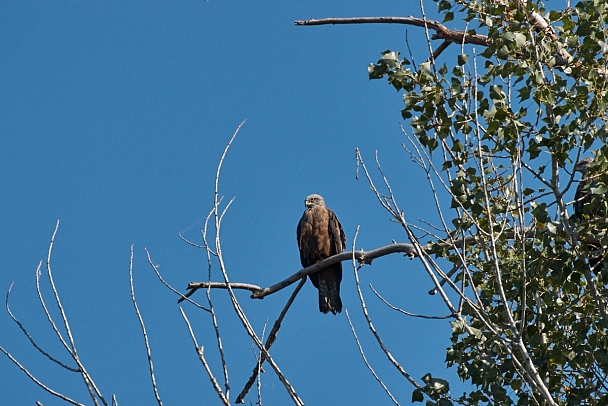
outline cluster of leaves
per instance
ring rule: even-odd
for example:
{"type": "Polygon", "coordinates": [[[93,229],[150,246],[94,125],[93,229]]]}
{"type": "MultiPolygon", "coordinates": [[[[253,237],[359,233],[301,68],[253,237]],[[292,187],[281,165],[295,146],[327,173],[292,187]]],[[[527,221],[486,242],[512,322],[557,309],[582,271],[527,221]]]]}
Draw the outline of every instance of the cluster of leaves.
{"type": "Polygon", "coordinates": [[[452,403],[447,396],[449,393],[449,384],[445,379],[435,378],[429,373],[422,377],[422,381],[425,383],[424,387],[414,390],[412,397],[412,402],[422,402],[425,394],[436,402],[428,402],[429,404],[433,404],[439,406],[445,406],[452,405],[452,403]]]}
{"type": "MultiPolygon", "coordinates": [[[[462,265],[461,281],[465,281],[473,300],[465,301],[461,311],[467,322],[453,322],[452,347],[447,351],[447,364],[456,367],[461,378],[474,384],[477,389],[460,397],[459,402],[474,404],[550,404],[548,397],[558,404],[608,404],[608,325],[605,308],[607,276],[591,274],[587,258],[590,253],[585,235],[594,237],[593,248],[606,249],[608,172],[607,38],[608,6],[604,0],[585,0],[566,10],[546,10],[538,3],[522,1],[494,1],[436,0],[446,22],[460,15],[468,24],[469,33],[487,35],[490,45],[477,56],[465,46],[465,52],[455,56],[444,53],[438,59],[450,59],[452,66],[431,59],[416,66],[397,52],[385,51],[378,62],[369,66],[369,79],[388,78],[388,82],[402,93],[405,105],[402,114],[416,138],[443,171],[454,211],[450,238],[478,235],[484,243],[468,245],[457,254],[442,252],[452,263],[462,265]],[[592,195],[605,214],[600,218],[571,219],[566,193],[573,197],[573,164],[582,154],[594,156],[592,195]],[[540,15],[548,25],[539,25],[540,15]]],[[[417,390],[415,400],[420,400],[421,391],[417,390]]]]}

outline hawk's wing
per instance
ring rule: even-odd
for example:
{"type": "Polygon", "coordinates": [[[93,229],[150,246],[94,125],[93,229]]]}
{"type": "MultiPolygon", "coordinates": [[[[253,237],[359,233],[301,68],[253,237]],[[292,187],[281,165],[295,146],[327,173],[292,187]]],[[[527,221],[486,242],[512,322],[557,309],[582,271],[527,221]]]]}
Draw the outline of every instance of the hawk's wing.
{"type": "Polygon", "coordinates": [[[330,256],[340,253],[345,249],[346,243],[346,238],[341,225],[335,213],[327,208],[329,235],[329,237],[331,240],[331,249],[330,256]]]}
{"type": "Polygon", "coordinates": [[[319,245],[318,240],[325,238],[324,233],[318,231],[315,226],[321,219],[314,217],[319,215],[318,210],[312,210],[308,209],[305,210],[297,228],[297,237],[301,263],[303,267],[307,267],[324,258],[319,251],[319,245]]]}

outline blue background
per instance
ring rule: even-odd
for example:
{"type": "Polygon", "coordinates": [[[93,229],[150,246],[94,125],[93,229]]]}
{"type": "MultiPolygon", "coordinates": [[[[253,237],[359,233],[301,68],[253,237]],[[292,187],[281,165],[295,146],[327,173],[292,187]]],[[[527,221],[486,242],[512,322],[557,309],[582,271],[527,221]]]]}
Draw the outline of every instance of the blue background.
{"type": "MultiPolygon", "coordinates": [[[[368,81],[366,66],[387,49],[407,52],[406,33],[417,64],[429,57],[423,29],[396,25],[293,26],[297,19],[360,16],[421,16],[417,2],[379,1],[326,2],[146,1],[37,2],[24,0],[0,5],[0,171],[0,290],[5,292],[13,281],[11,308],[39,344],[56,357],[73,366],[47,322],[35,292],[35,269],[45,257],[56,220],[61,219],[52,258],[55,281],[71,324],[80,357],[107,400],[115,393],[120,405],[154,404],[143,339],[129,295],[129,245],[134,244],[135,293],[148,330],[160,396],[165,404],[220,404],[197,357],[174,295],[159,282],[147,260],[144,245],[168,282],[184,292],[188,282],[207,280],[206,253],[181,241],[177,232],[199,244],[204,220],[212,207],[215,170],[225,145],[242,119],[248,119],[225,158],[219,192],[227,200],[236,197],[222,225],[222,248],[231,280],[269,286],[300,270],[295,231],[306,194],[319,193],[339,216],[351,247],[356,226],[361,225],[356,248],[371,249],[407,239],[403,231],[380,206],[362,176],[356,180],[355,148],[359,148],[373,171],[375,150],[409,221],[438,219],[425,177],[401,146],[406,140],[399,127],[402,98],[386,81],[368,81]]],[[[335,316],[318,313],[316,290],[307,282],[285,320],[271,353],[306,404],[392,404],[362,362],[344,313],[335,316]]],[[[427,372],[451,380],[453,394],[458,397],[459,379],[443,363],[451,332],[448,321],[424,320],[401,315],[384,306],[368,289],[370,283],[393,304],[414,313],[447,315],[440,297],[426,295],[432,284],[418,262],[396,255],[375,260],[360,273],[373,322],[393,355],[417,381],[427,372]]],[[[91,404],[80,377],[51,364],[34,349],[5,312],[0,312],[0,344],[49,387],[81,402],[91,404]]],[[[241,389],[255,364],[254,348],[233,313],[225,291],[213,291],[229,367],[232,401],[241,389]]],[[[371,363],[400,403],[409,404],[413,387],[391,366],[374,341],[362,317],[350,264],[345,263],[342,296],[371,363]]],[[[0,405],[61,404],[0,355],[0,405]]],[[[272,324],[291,292],[291,287],[259,301],[243,291],[236,293],[258,333],[272,324]]],[[[222,378],[212,326],[208,314],[183,304],[218,381],[222,378]]],[[[261,379],[264,405],[288,405],[288,396],[268,365],[261,379]]],[[[41,287],[56,321],[60,322],[44,272],[41,287]]],[[[439,62],[453,65],[457,46],[439,62]]],[[[204,304],[203,291],[192,297],[204,304]]],[[[426,11],[436,19],[432,2],[426,11]]],[[[222,280],[215,266],[213,280],[222,280]]],[[[257,400],[253,391],[245,402],[257,400]]]]}

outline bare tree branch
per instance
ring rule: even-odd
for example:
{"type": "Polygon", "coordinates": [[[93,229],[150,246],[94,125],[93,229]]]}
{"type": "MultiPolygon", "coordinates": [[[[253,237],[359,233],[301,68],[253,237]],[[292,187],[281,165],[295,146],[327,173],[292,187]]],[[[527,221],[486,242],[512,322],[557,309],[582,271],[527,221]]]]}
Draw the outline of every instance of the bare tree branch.
{"type": "MultiPolygon", "coordinates": [[[[5,303],[8,314],[19,327],[30,342],[34,348],[35,348],[42,354],[50,360],[56,363],[62,367],[72,372],[81,372],[76,368],[71,367],[63,363],[49,354],[40,347],[39,347],[20,321],[14,316],[10,308],[9,303],[9,297],[13,286],[12,282],[7,292],[6,297],[6,301],[5,303]]],[[[41,263],[37,266],[40,267],[41,263]]]]}
{"type": "Polygon", "coordinates": [[[375,295],[390,308],[408,316],[427,319],[437,319],[444,320],[450,318],[454,318],[454,315],[438,316],[430,316],[411,313],[397,307],[391,304],[378,293],[370,283],[370,288],[375,295]]]}
{"type": "Polygon", "coordinates": [[[424,19],[410,16],[411,17],[365,17],[343,18],[327,18],[321,19],[299,20],[294,21],[296,26],[305,26],[326,25],[349,24],[402,24],[428,28],[436,32],[431,38],[434,39],[440,39],[450,42],[490,46],[487,36],[476,34],[471,35],[459,30],[450,30],[438,21],[424,19]]]}
{"type": "Polygon", "coordinates": [[[151,256],[149,252],[145,246],[144,249],[145,253],[146,251],[148,262],[161,282],[170,290],[179,296],[178,303],[182,302],[182,301],[186,300],[191,303],[195,306],[205,311],[209,312],[209,310],[196,302],[190,299],[189,298],[190,294],[183,295],[176,289],[166,282],[158,270],[158,266],[152,261],[151,256]]]}
{"type": "MultiPolygon", "coordinates": [[[[206,293],[207,301],[209,305],[209,311],[212,320],[212,324],[214,328],[218,350],[220,356],[224,378],[225,398],[229,399],[230,387],[229,381],[228,368],[220,332],[219,325],[217,320],[213,303],[211,297],[211,289],[207,288],[206,293]]],[[[211,280],[212,263],[211,259],[212,255],[216,255],[210,248],[207,241],[207,231],[209,220],[215,211],[215,205],[214,209],[209,212],[205,220],[204,227],[202,231],[203,247],[205,249],[208,266],[208,280],[211,280]]]]}
{"type": "Polygon", "coordinates": [[[35,383],[40,387],[49,393],[71,404],[81,406],[85,406],[84,404],[77,402],[66,396],[60,393],[53,390],[45,385],[41,382],[33,375],[29,371],[29,370],[19,363],[10,353],[0,346],[0,351],[4,353],[18,368],[22,371],[35,383]]]}
{"type": "Polygon", "coordinates": [[[154,372],[153,362],[151,354],[151,349],[149,343],[144,321],[139,310],[137,302],[135,297],[133,279],[133,243],[130,250],[129,275],[129,282],[131,293],[131,299],[134,306],[135,311],[137,315],[142,332],[143,337],[146,350],[149,369],[154,395],[157,402],[159,406],[162,406],[162,401],[159,395],[154,372]]]}
{"type": "MultiPolygon", "coordinates": [[[[79,358],[67,317],[61,302],[60,297],[53,278],[51,264],[52,251],[59,224],[58,219],[50,241],[47,256],[47,264],[46,262],[47,273],[56,304],[63,321],[65,331],[69,340],[69,344],[66,342],[53,319],[43,297],[40,285],[40,281],[42,261],[39,264],[36,270],[36,289],[38,297],[48,321],[59,340],[79,368],[72,368],[58,361],[49,355],[36,345],[32,338],[18,320],[13,315],[8,304],[10,289],[7,294],[6,303],[7,311],[11,317],[19,326],[35,348],[49,359],[57,363],[64,368],[72,372],[78,372],[82,378],[92,400],[95,405],[99,405],[99,401],[107,406],[107,403],[79,358]]],[[[0,350],[20,369],[33,381],[44,390],[72,404],[81,405],[81,403],[77,402],[62,394],[51,389],[36,378],[7,351],[0,346],[0,350]]]]}
{"type": "MultiPolygon", "coordinates": [[[[273,343],[275,342],[278,331],[285,316],[299,292],[305,283],[307,278],[302,278],[300,282],[294,290],[273,326],[265,344],[266,350],[269,350],[273,343]]],[[[262,368],[262,365],[265,360],[265,357],[262,353],[259,360],[254,368],[251,376],[242,391],[237,397],[235,404],[244,403],[244,398],[249,391],[255,380],[262,368]]]]}
{"type": "Polygon", "coordinates": [[[247,333],[264,356],[276,374],[279,380],[284,386],[293,402],[298,406],[303,406],[304,403],[268,352],[249,321],[236,297],[230,284],[226,267],[223,257],[221,247],[220,231],[222,221],[227,209],[232,202],[229,202],[220,214],[219,205],[221,200],[219,196],[219,182],[221,169],[225,158],[231,145],[245,121],[243,121],[237,128],[228,143],[223,152],[218,165],[215,178],[214,199],[213,214],[215,230],[215,252],[219,264],[219,268],[224,280],[234,311],[241,322],[247,333]]]}
{"type": "Polygon", "coordinates": [[[37,277],[37,285],[39,297],[47,314],[47,317],[66,348],[78,366],[82,378],[95,405],[99,405],[98,398],[103,404],[107,406],[108,404],[81,362],[78,353],[68,320],[67,316],[61,303],[58,291],[56,288],[52,274],[51,265],[51,256],[54,243],[60,222],[57,220],[55,229],[50,242],[47,257],[47,274],[56,303],[59,310],[70,344],[69,348],[59,333],[42,299],[42,295],[39,289],[38,276],[37,277]]]}
{"type": "Polygon", "coordinates": [[[209,377],[216,392],[219,395],[220,399],[224,405],[229,406],[230,404],[229,400],[227,399],[218,383],[209,367],[209,366],[204,356],[204,348],[199,346],[189,321],[183,309],[180,306],[180,311],[186,323],[192,339],[195,346],[195,350],[205,369],[209,377]]]}
{"type": "Polygon", "coordinates": [[[372,333],[378,344],[393,366],[416,388],[421,389],[422,387],[397,361],[385,345],[379,334],[375,328],[369,315],[364,297],[360,286],[359,275],[358,273],[362,265],[358,265],[354,255],[355,251],[354,251],[359,228],[358,226],[353,238],[353,242],[351,254],[352,265],[354,273],[356,287],[363,314],[367,322],[368,327],[372,333]]]}
{"type": "MultiPolygon", "coordinates": [[[[261,287],[257,285],[246,283],[231,282],[227,284],[226,282],[192,282],[187,285],[188,292],[182,295],[178,302],[184,301],[184,297],[189,297],[197,290],[202,288],[225,289],[229,287],[233,289],[248,290],[252,292],[251,298],[256,299],[261,299],[279,291],[308,275],[318,272],[336,263],[349,260],[354,257],[360,264],[371,264],[374,259],[396,253],[403,253],[411,259],[417,257],[418,253],[414,245],[410,243],[395,243],[367,251],[361,250],[352,252],[345,252],[334,255],[308,267],[304,268],[285,279],[275,284],[268,287],[261,287]]],[[[478,243],[478,237],[474,236],[466,236],[453,242],[448,242],[442,241],[437,244],[438,248],[455,249],[460,248],[465,245],[478,243]]],[[[421,250],[427,255],[433,254],[434,249],[431,245],[427,245],[421,250]]],[[[525,230],[524,235],[531,237],[534,235],[535,229],[531,227],[525,230]]],[[[507,231],[508,238],[513,238],[516,233],[507,231]]],[[[446,282],[442,281],[441,286],[446,282]]]]}
{"type": "Polygon", "coordinates": [[[348,309],[345,310],[346,317],[351,328],[351,331],[353,335],[361,356],[366,366],[372,374],[378,383],[379,383],[395,405],[399,405],[398,401],[394,397],[388,388],[374,370],[367,358],[359,340],[356,331],[348,313],[348,309]]]}

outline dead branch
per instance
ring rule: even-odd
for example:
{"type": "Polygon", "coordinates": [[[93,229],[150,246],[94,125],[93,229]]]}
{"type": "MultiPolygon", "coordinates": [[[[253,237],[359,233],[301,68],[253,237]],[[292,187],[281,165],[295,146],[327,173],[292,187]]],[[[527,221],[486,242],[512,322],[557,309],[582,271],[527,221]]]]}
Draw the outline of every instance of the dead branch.
{"type": "Polygon", "coordinates": [[[190,322],[185,313],[183,309],[180,306],[180,311],[186,323],[196,351],[198,356],[204,367],[208,375],[217,394],[219,395],[220,399],[224,405],[229,406],[230,402],[223,392],[217,381],[214,376],[208,364],[204,355],[204,348],[198,345],[197,341],[191,326],[190,322]]]}
{"type": "MultiPolygon", "coordinates": [[[[244,289],[252,292],[251,298],[261,299],[280,290],[290,285],[306,276],[320,271],[333,264],[351,259],[353,254],[350,252],[345,252],[335,255],[308,267],[304,268],[287,278],[269,287],[263,288],[257,285],[242,283],[210,282],[191,282],[188,286],[189,292],[183,295],[188,298],[197,290],[203,288],[244,289]]],[[[414,253],[413,245],[401,243],[390,245],[369,251],[356,251],[354,254],[356,259],[362,264],[371,264],[373,259],[397,252],[402,252],[411,257],[414,253]]]]}
{"type": "Polygon", "coordinates": [[[366,366],[371,373],[387,394],[390,397],[394,404],[399,405],[399,404],[392,394],[388,388],[377,374],[369,362],[362,347],[357,335],[356,331],[348,313],[348,309],[346,309],[345,314],[348,322],[351,328],[351,331],[353,335],[361,356],[366,366]]]}
{"type": "Polygon", "coordinates": [[[63,339],[43,301],[39,283],[39,270],[38,270],[36,279],[39,298],[43,306],[48,319],[63,343],[72,358],[78,366],[83,381],[95,405],[98,406],[99,402],[97,398],[105,405],[107,406],[108,404],[82,363],[78,354],[74,338],[69,324],[68,319],[60,299],[58,291],[55,285],[51,267],[51,259],[54,242],[60,222],[57,220],[55,229],[52,235],[47,255],[47,261],[46,266],[47,270],[47,274],[58,310],[62,319],[65,331],[67,335],[70,344],[69,347],[63,339]]]}
{"type": "Polygon", "coordinates": [[[433,319],[438,320],[436,319],[444,320],[450,318],[454,318],[454,315],[438,316],[431,316],[411,313],[399,308],[395,306],[390,303],[376,291],[374,287],[370,284],[369,286],[373,293],[384,303],[389,307],[394,310],[406,315],[413,317],[428,319],[433,319]]]}
{"type": "MultiPolygon", "coordinates": [[[[11,318],[19,327],[23,333],[28,339],[34,348],[38,349],[37,350],[51,361],[72,372],[80,372],[77,368],[73,368],[63,363],[48,353],[37,344],[27,330],[23,325],[16,317],[12,312],[10,308],[9,301],[10,294],[13,286],[12,282],[7,292],[6,297],[5,306],[8,313],[11,318]]],[[[41,263],[37,266],[40,267],[41,263]]]]}
{"type": "MultiPolygon", "coordinates": [[[[302,278],[300,282],[294,290],[291,295],[276,321],[275,322],[265,344],[266,350],[269,350],[273,343],[275,342],[278,331],[286,314],[294,300],[306,281],[306,278],[302,278]]],[[[262,352],[259,360],[254,368],[251,376],[242,391],[237,397],[235,404],[244,403],[244,398],[249,391],[259,374],[262,368],[262,365],[266,358],[262,352]]]]}
{"type": "Polygon", "coordinates": [[[412,385],[418,389],[423,388],[416,381],[401,365],[387,348],[371,320],[361,288],[359,277],[359,271],[362,266],[361,264],[357,265],[356,259],[354,253],[356,241],[358,235],[359,227],[357,227],[353,240],[351,255],[351,259],[355,282],[356,287],[362,312],[367,322],[368,327],[376,340],[380,348],[387,357],[389,361],[412,385]]]}
{"type": "Polygon", "coordinates": [[[141,327],[143,337],[146,350],[149,368],[154,395],[157,402],[159,406],[162,406],[162,401],[158,392],[151,353],[151,349],[149,344],[148,337],[144,321],[139,309],[135,295],[134,289],[133,276],[133,243],[130,250],[129,275],[129,282],[131,293],[131,299],[141,327]]]}
{"type": "MultiPolygon", "coordinates": [[[[441,40],[445,41],[433,52],[430,52],[434,60],[452,43],[480,45],[486,47],[490,46],[491,42],[486,35],[476,34],[470,34],[465,31],[454,29],[450,29],[438,21],[410,16],[408,17],[361,17],[339,18],[330,18],[303,20],[297,20],[293,23],[297,26],[333,25],[354,24],[400,24],[421,27],[436,33],[429,37],[433,40],[441,40]]],[[[545,34],[554,42],[560,46],[556,55],[557,62],[556,66],[564,66],[572,59],[572,55],[560,44],[559,39],[554,29],[544,17],[536,12],[529,13],[529,22],[534,29],[545,34]]],[[[581,66],[580,60],[573,65],[577,67],[581,66]]]]}
{"type": "MultiPolygon", "coordinates": [[[[214,306],[211,297],[211,291],[209,287],[206,291],[207,302],[209,305],[209,311],[216,338],[217,346],[221,361],[224,378],[225,397],[229,400],[230,390],[228,368],[220,332],[219,326],[215,312],[214,306]]],[[[216,209],[214,205],[214,209],[209,212],[205,220],[204,227],[202,231],[203,247],[205,249],[208,266],[208,279],[210,280],[211,276],[212,266],[211,258],[214,254],[207,242],[207,230],[209,221],[216,209]]]]}
{"type": "Polygon", "coordinates": [[[210,310],[195,302],[188,298],[189,295],[182,295],[178,290],[173,287],[167,282],[164,279],[158,269],[159,266],[153,263],[151,256],[149,252],[145,246],[144,249],[145,253],[146,251],[148,262],[153,269],[159,280],[170,290],[179,296],[180,296],[179,302],[184,301],[182,300],[187,300],[195,306],[205,311],[210,312],[210,310]]]}
{"type": "Polygon", "coordinates": [[[234,310],[243,327],[275,372],[279,380],[284,386],[293,402],[298,406],[304,406],[303,400],[299,397],[294,388],[282,372],[274,360],[266,349],[264,344],[258,336],[237,299],[231,286],[229,281],[227,269],[222,255],[221,244],[220,231],[223,218],[228,208],[234,200],[234,198],[228,203],[221,213],[219,208],[221,199],[219,195],[219,182],[221,169],[225,158],[231,145],[245,121],[243,121],[237,128],[224,150],[217,168],[215,179],[213,215],[215,232],[215,255],[219,264],[219,269],[224,280],[234,310]]]}
{"type": "MultiPolygon", "coordinates": [[[[60,295],[53,278],[51,263],[52,252],[59,225],[59,220],[58,220],[51,238],[47,254],[46,266],[48,278],[57,307],[63,323],[64,330],[68,338],[67,342],[54,320],[44,299],[40,284],[42,261],[40,261],[35,273],[37,295],[47,319],[58,339],[64,347],[78,367],[76,368],[70,367],[60,362],[41,349],[34,341],[19,321],[15,318],[10,309],[8,300],[11,288],[7,293],[6,302],[7,310],[12,319],[16,322],[35,348],[49,359],[66,369],[70,371],[79,373],[94,404],[99,406],[100,400],[103,405],[108,406],[108,404],[82,363],[78,354],[74,338],[65,311],[61,302],[60,295]]],[[[35,383],[44,390],[53,395],[69,403],[76,405],[82,404],[60,393],[53,390],[44,384],[39,380],[25,367],[21,364],[7,351],[0,346],[0,350],[21,370],[35,383]]]]}
{"type": "Polygon", "coordinates": [[[4,353],[9,359],[35,383],[40,387],[49,393],[71,404],[79,406],[86,406],[83,404],[73,400],[66,396],[58,392],[57,392],[45,385],[29,372],[30,371],[20,363],[6,350],[0,346],[0,351],[4,353]]]}
{"type": "Polygon", "coordinates": [[[460,30],[451,30],[438,21],[423,19],[424,18],[408,17],[365,17],[343,18],[331,18],[303,20],[296,20],[294,25],[299,26],[332,25],[341,24],[375,24],[379,23],[388,24],[402,24],[422,27],[426,27],[436,32],[431,38],[457,43],[472,44],[484,46],[490,46],[487,36],[478,34],[469,34],[460,30]]]}

